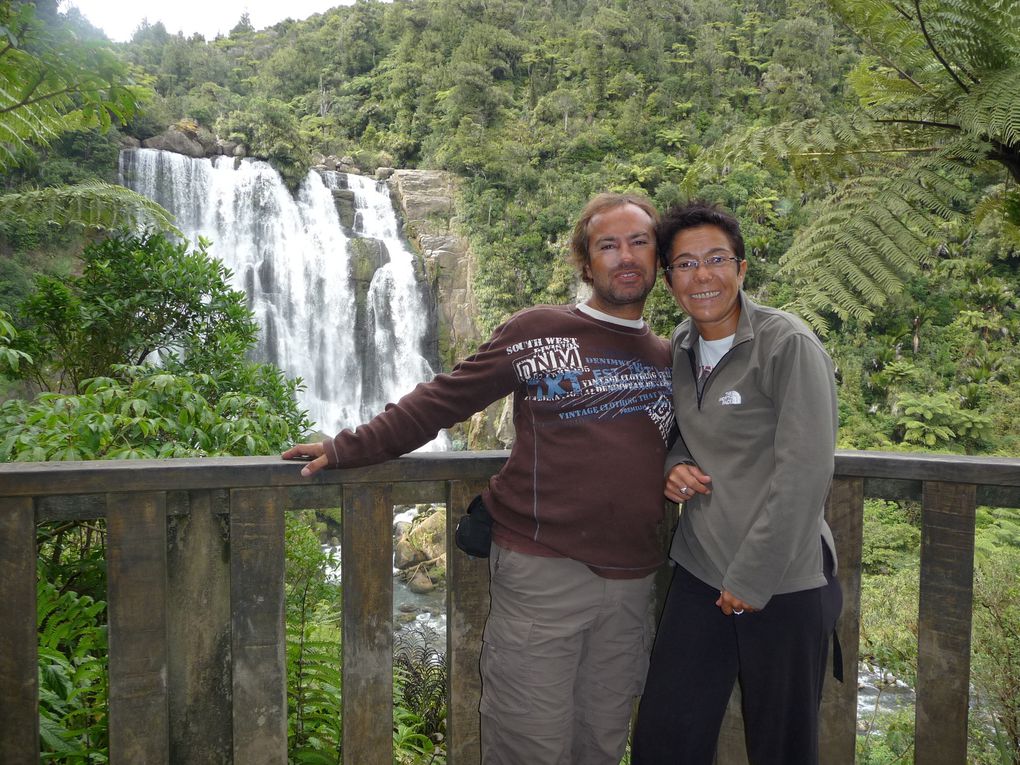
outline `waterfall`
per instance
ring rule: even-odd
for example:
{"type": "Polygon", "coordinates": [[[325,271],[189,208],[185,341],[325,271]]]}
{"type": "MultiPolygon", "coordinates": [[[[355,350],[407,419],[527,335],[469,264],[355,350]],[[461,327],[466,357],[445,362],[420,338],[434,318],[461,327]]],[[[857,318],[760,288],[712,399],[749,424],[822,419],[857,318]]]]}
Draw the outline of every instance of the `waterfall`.
{"type": "MultiPolygon", "coordinates": [[[[209,252],[231,270],[234,288],[243,290],[262,330],[253,359],[277,365],[290,377],[300,376],[306,385],[298,400],[318,429],[330,435],[365,421],[434,373],[424,353],[431,315],[415,272],[413,256],[399,237],[396,217],[385,185],[363,177],[327,171],[309,173],[293,197],[273,168],[266,162],[228,158],[196,159],[161,150],[135,149],[120,152],[120,183],[159,203],[175,216],[177,226],[191,242],[202,236],[212,242],[209,252]],[[352,226],[343,227],[334,196],[352,195],[356,212],[352,226]]],[[[442,434],[430,448],[446,448],[448,439],[442,434]]]]}

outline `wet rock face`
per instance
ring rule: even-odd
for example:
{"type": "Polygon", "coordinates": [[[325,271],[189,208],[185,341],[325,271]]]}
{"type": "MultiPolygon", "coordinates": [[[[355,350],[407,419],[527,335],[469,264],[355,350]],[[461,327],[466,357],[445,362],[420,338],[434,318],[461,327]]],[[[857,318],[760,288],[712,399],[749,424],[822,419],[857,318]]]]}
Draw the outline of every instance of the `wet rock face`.
{"type": "MultiPolygon", "coordinates": [[[[484,338],[476,321],[479,312],[473,289],[475,259],[466,238],[456,228],[456,177],[439,171],[399,169],[391,172],[388,183],[395,206],[403,217],[405,234],[423,259],[427,278],[435,298],[439,353],[444,368],[448,369],[473,352],[484,338]]],[[[472,449],[506,448],[514,439],[509,407],[502,400],[451,430],[451,437],[472,449]]]]}
{"type": "Polygon", "coordinates": [[[446,511],[438,508],[419,523],[412,524],[399,524],[395,530],[394,547],[394,566],[401,571],[401,576],[407,583],[408,589],[416,594],[424,594],[430,592],[445,580],[446,560],[446,511]]]}
{"type": "Polygon", "coordinates": [[[456,209],[455,205],[456,179],[448,173],[438,171],[398,169],[392,172],[388,184],[404,223],[404,233],[424,259],[426,272],[436,294],[443,362],[448,367],[474,350],[482,338],[475,321],[478,311],[472,288],[474,261],[467,239],[455,230],[456,209]]]}

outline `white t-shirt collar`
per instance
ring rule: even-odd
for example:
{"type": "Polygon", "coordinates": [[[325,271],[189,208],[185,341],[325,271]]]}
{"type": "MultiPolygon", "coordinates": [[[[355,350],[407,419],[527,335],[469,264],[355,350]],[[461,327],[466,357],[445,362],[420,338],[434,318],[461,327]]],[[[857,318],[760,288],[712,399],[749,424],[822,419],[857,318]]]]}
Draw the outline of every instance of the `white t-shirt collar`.
{"type": "Polygon", "coordinates": [[[702,367],[714,368],[719,361],[728,351],[732,347],[735,337],[735,333],[726,337],[714,340],[707,340],[703,337],[699,336],[698,341],[698,352],[699,362],[702,367]]]}
{"type": "Polygon", "coordinates": [[[636,329],[642,329],[645,325],[644,320],[640,318],[633,320],[625,319],[608,314],[592,307],[586,303],[579,303],[576,307],[583,313],[598,320],[623,326],[636,329]]]}

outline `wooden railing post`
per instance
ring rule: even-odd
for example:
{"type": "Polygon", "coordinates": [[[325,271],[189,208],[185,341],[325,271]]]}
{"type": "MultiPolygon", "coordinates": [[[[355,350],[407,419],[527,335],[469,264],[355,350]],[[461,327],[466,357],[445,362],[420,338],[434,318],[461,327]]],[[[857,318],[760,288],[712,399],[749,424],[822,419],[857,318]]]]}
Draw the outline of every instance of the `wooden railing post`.
{"type": "Polygon", "coordinates": [[[230,765],[232,756],[230,586],[227,491],[213,491],[176,492],[171,496],[183,504],[185,512],[171,515],[168,525],[168,602],[170,737],[170,765],[230,765]]]}
{"type": "Polygon", "coordinates": [[[963,765],[967,757],[971,628],[973,600],[973,574],[976,490],[975,485],[925,481],[923,488],[923,502],[918,633],[918,662],[915,717],[915,761],[927,765],[963,765]]]}
{"type": "Polygon", "coordinates": [[[230,572],[233,691],[233,764],[258,763],[262,765],[287,765],[287,715],[284,606],[284,492],[278,489],[235,489],[230,492],[230,572]]]}
{"type": "Polygon", "coordinates": [[[448,483],[447,502],[447,649],[448,675],[447,706],[448,759],[449,765],[478,765],[480,758],[479,706],[481,691],[479,668],[482,633],[489,608],[489,572],[487,559],[473,559],[456,547],[454,537],[456,526],[471,500],[485,488],[487,482],[479,481],[472,482],[452,481],[448,483]]]}
{"type": "Polygon", "coordinates": [[[169,733],[167,671],[166,573],[166,494],[162,492],[110,493],[106,497],[108,541],[107,555],[109,643],[109,754],[112,765],[169,763],[169,733]]]}
{"type": "Polygon", "coordinates": [[[36,531],[33,501],[30,497],[0,497],[0,598],[5,614],[0,621],[0,763],[23,763],[34,765],[39,759],[38,680],[38,645],[36,619],[36,531]]]}
{"type": "Polygon", "coordinates": [[[393,513],[389,485],[350,484],[344,487],[341,555],[343,599],[342,636],[343,634],[343,765],[391,765],[393,758],[392,720],[393,643],[392,624],[393,581],[392,566],[393,513]]]}
{"type": "MultiPolygon", "coordinates": [[[[826,507],[826,519],[833,533],[838,561],[838,577],[843,595],[843,608],[837,624],[837,633],[842,654],[843,682],[839,682],[828,672],[823,690],[820,724],[820,762],[830,765],[852,765],[855,759],[856,739],[856,724],[857,704],[857,689],[861,609],[861,570],[863,534],[864,481],[859,478],[837,478],[833,481],[826,507]]],[[[835,659],[830,654],[830,664],[835,659]]]]}

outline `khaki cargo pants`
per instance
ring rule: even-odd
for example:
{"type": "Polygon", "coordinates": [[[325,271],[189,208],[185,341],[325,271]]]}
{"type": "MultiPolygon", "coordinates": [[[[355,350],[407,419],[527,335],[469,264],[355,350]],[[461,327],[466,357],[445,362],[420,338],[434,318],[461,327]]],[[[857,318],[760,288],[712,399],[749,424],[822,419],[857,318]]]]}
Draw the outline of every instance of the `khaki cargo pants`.
{"type": "Polygon", "coordinates": [[[617,765],[624,753],[634,698],[641,693],[648,665],[651,630],[650,600],[654,574],[640,579],[608,579],[595,575],[587,566],[571,559],[532,556],[507,550],[493,544],[490,559],[491,609],[484,631],[481,664],[482,683],[481,736],[483,765],[617,765]]]}

